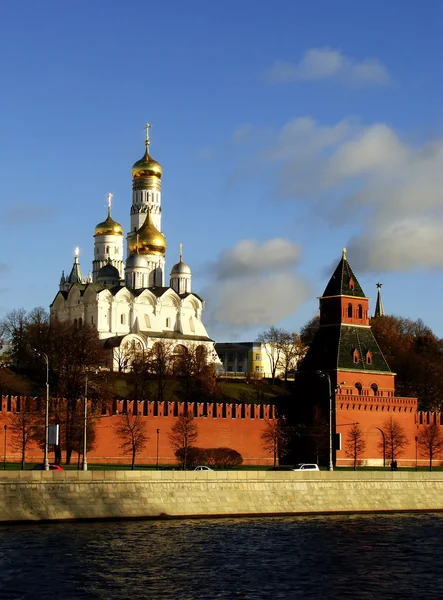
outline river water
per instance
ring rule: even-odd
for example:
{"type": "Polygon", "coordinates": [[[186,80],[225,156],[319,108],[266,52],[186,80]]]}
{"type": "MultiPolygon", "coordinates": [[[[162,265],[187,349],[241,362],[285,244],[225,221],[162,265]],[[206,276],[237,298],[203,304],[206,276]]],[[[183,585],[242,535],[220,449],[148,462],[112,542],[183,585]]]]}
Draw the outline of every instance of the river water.
{"type": "Polygon", "coordinates": [[[197,520],[94,522],[0,526],[0,600],[126,600],[151,599],[200,600],[320,599],[443,599],[443,513],[419,514],[343,516],[277,517],[238,519],[201,519],[197,520]]]}

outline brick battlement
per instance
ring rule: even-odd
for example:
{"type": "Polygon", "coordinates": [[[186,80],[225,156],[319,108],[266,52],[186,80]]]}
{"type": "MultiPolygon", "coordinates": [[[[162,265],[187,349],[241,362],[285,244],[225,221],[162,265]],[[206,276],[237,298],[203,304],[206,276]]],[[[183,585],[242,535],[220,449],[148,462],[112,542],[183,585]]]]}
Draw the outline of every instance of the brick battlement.
{"type": "MultiPolygon", "coordinates": [[[[177,417],[186,413],[192,415],[198,419],[256,419],[269,420],[275,418],[275,408],[271,405],[260,405],[240,403],[185,402],[169,401],[160,402],[154,401],[116,400],[108,405],[104,405],[100,415],[105,416],[126,414],[137,415],[144,417],[177,417]]],[[[37,397],[1,396],[0,413],[16,413],[25,410],[32,412],[41,411],[44,407],[44,399],[37,397]]]]}

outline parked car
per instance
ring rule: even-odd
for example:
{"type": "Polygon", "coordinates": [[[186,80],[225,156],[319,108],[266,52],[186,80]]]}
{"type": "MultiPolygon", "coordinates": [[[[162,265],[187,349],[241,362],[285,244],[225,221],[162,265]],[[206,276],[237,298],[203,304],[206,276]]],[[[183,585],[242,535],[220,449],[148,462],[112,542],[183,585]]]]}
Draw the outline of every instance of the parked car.
{"type": "MultiPolygon", "coordinates": [[[[49,470],[54,471],[64,471],[63,467],[62,467],[59,465],[52,463],[50,463],[49,466],[49,470]]],[[[45,470],[44,464],[42,463],[35,465],[32,470],[45,470]]]]}
{"type": "Polygon", "coordinates": [[[296,471],[308,470],[313,471],[318,471],[320,470],[317,464],[309,463],[300,463],[296,465],[295,465],[293,469],[291,470],[296,471]]]}
{"type": "Polygon", "coordinates": [[[198,471],[212,471],[214,470],[207,466],[198,466],[193,470],[198,471]]]}

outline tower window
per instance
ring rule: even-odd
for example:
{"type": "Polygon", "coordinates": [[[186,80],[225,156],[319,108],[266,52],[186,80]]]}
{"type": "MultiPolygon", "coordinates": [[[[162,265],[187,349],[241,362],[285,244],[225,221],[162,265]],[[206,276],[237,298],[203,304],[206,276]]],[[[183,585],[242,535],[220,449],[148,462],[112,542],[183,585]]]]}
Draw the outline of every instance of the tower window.
{"type": "Polygon", "coordinates": [[[353,314],[353,310],[352,305],[350,302],[348,305],[347,314],[348,318],[352,318],[353,314]]]}
{"type": "Polygon", "coordinates": [[[106,254],[110,254],[110,248],[108,245],[106,248],[106,254]]]}
{"type": "Polygon", "coordinates": [[[125,315],[123,314],[121,314],[121,324],[124,325],[125,323],[125,315]]]}
{"type": "Polygon", "coordinates": [[[359,354],[357,349],[354,349],[353,354],[353,361],[354,363],[358,363],[359,361],[359,354]]]}
{"type": "Polygon", "coordinates": [[[372,353],[369,351],[367,351],[366,356],[366,363],[369,365],[371,365],[373,361],[372,360],[372,353]]]}
{"type": "Polygon", "coordinates": [[[349,287],[352,291],[353,289],[354,291],[355,285],[354,281],[352,277],[350,277],[349,282],[349,287]]]}
{"type": "Polygon", "coordinates": [[[168,329],[171,325],[171,320],[170,318],[166,318],[166,326],[168,329]]]}
{"type": "Polygon", "coordinates": [[[359,304],[358,307],[358,318],[361,319],[363,318],[363,309],[361,304],[359,304]]]}
{"type": "Polygon", "coordinates": [[[118,254],[119,252],[119,251],[118,247],[115,247],[115,254],[118,254]]]}

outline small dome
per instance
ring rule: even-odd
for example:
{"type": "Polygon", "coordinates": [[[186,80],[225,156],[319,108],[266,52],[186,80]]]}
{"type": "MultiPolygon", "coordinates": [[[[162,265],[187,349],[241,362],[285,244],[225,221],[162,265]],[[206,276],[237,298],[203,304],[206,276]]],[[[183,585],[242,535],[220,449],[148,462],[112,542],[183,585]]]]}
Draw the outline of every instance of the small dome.
{"type": "Polygon", "coordinates": [[[154,176],[161,178],[162,174],[162,169],[161,165],[150,156],[149,151],[148,144],[146,147],[145,155],[141,159],[134,163],[132,170],[132,175],[133,179],[138,178],[154,176]]]}
{"type": "Polygon", "coordinates": [[[108,212],[108,216],[106,220],[98,224],[95,228],[95,235],[123,235],[123,229],[121,225],[112,219],[110,212],[108,212]]]}
{"type": "Polygon", "coordinates": [[[109,261],[108,263],[99,269],[97,276],[97,281],[106,280],[120,280],[120,274],[117,268],[113,266],[109,261]]]}
{"type": "Polygon", "coordinates": [[[166,249],[166,240],[164,235],[157,229],[153,223],[150,211],[148,211],[145,221],[139,230],[133,234],[130,240],[129,245],[130,252],[135,254],[148,255],[146,254],[164,256],[166,249]]]}
{"type": "Polygon", "coordinates": [[[132,254],[127,258],[126,263],[126,268],[147,268],[148,266],[147,261],[142,255],[138,254],[132,254]]]}
{"type": "Polygon", "coordinates": [[[191,275],[191,270],[189,266],[181,260],[171,268],[171,277],[175,275],[191,275]]]}

